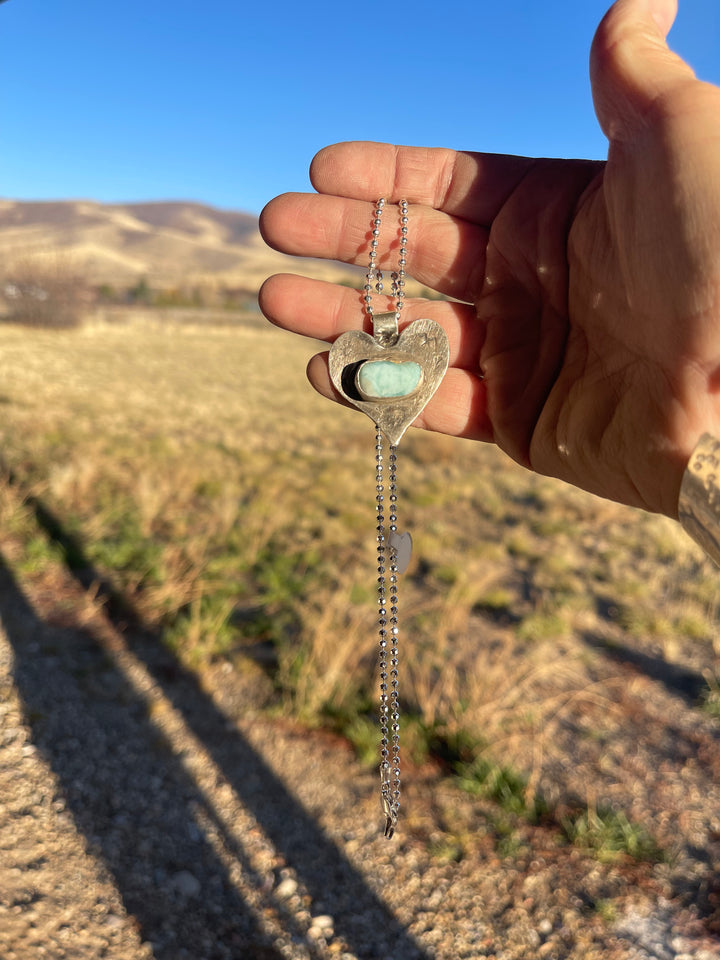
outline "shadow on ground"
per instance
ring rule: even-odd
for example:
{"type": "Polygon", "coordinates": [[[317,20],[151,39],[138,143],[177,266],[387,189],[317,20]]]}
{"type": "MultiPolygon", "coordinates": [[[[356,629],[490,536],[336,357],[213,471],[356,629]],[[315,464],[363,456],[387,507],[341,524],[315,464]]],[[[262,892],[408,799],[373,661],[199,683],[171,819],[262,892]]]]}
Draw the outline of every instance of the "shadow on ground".
{"type": "Polygon", "coordinates": [[[591,633],[583,633],[582,638],[590,648],[601,652],[609,659],[633,668],[639,672],[661,684],[669,693],[679,696],[691,707],[697,706],[708,689],[707,679],[700,673],[690,668],[669,662],[662,657],[644,652],[622,644],[612,643],[591,633]]]}
{"type": "MultiPolygon", "coordinates": [[[[261,929],[255,913],[242,898],[200,824],[217,820],[193,780],[148,717],[148,704],[136,691],[92,632],[48,624],[37,616],[7,564],[0,559],[0,615],[15,654],[15,677],[37,745],[58,778],[67,808],[95,854],[100,856],[112,874],[129,913],[137,919],[142,939],[151,942],[157,959],[252,957],[256,960],[279,960],[281,953],[261,929]],[[200,882],[201,895],[187,898],[174,880],[187,870],[200,882]]],[[[82,585],[99,584],[109,617],[123,633],[126,643],[208,751],[237,796],[312,897],[334,918],[335,932],[359,958],[425,958],[424,952],[244,737],[232,726],[187,670],[139,622],[138,618],[89,565],[80,547],[42,502],[28,498],[39,524],[64,553],[71,573],[82,585]]],[[[224,833],[225,848],[242,864],[244,880],[257,889],[261,885],[235,841],[224,833]]],[[[288,916],[287,939],[304,937],[288,916]]],[[[305,941],[311,956],[318,956],[317,948],[305,941]]]]}

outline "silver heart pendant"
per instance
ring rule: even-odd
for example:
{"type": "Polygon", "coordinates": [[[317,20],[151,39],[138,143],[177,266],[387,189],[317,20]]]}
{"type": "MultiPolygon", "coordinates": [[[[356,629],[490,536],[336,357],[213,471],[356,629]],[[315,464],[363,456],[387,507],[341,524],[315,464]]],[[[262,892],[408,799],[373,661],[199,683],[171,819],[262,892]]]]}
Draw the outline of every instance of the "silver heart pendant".
{"type": "Polygon", "coordinates": [[[334,386],[347,401],[367,415],[382,431],[391,445],[397,445],[405,432],[436,392],[450,362],[448,337],[440,325],[429,319],[419,319],[410,324],[390,346],[362,331],[351,331],[341,335],[330,348],[329,371],[334,386]]]}

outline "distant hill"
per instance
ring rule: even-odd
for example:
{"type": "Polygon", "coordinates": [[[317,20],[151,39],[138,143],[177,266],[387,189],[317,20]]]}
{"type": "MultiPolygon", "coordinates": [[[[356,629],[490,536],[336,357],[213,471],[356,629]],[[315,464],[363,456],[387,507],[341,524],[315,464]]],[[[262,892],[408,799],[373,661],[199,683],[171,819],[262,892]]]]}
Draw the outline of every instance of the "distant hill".
{"type": "Polygon", "coordinates": [[[352,269],[315,260],[299,261],[268,249],[261,239],[255,217],[241,212],[219,209],[193,202],[154,202],[107,204],[84,200],[31,202],[0,199],[0,279],[9,277],[18,266],[61,258],[73,271],[84,276],[90,283],[128,286],[144,277],[152,287],[170,287],[180,284],[209,283],[254,290],[268,274],[281,271],[298,272],[330,280],[353,276],[352,269]]]}

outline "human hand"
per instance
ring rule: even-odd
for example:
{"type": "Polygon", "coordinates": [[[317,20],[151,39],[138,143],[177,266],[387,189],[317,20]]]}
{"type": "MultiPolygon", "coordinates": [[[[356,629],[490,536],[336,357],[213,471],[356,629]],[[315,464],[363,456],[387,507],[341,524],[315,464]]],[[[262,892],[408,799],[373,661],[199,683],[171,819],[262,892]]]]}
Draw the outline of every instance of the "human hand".
{"type": "MultiPolygon", "coordinates": [[[[409,274],[457,302],[406,300],[403,323],[426,316],[443,324],[451,344],[451,369],[415,424],[450,434],[495,442],[519,463],[612,499],[676,517],[679,485],[692,449],[704,430],[720,437],[720,89],[697,81],[689,67],[668,50],[664,38],[674,19],[676,0],[618,0],[600,24],[591,52],[591,75],[596,112],[609,141],[608,161],[545,160],[366,143],[342,143],[321,151],[312,162],[311,178],[318,195],[283,195],[264,209],[260,224],[267,243],[288,253],[366,264],[374,199],[410,201],[409,274]]],[[[260,296],[261,308],[271,321],[301,334],[330,341],[361,323],[361,294],[339,286],[281,274],[266,281],[260,296]]],[[[308,366],[309,379],[322,394],[339,400],[327,373],[327,355],[317,355],[308,366]]],[[[379,266],[391,264],[390,233],[380,239],[379,266]]]]}

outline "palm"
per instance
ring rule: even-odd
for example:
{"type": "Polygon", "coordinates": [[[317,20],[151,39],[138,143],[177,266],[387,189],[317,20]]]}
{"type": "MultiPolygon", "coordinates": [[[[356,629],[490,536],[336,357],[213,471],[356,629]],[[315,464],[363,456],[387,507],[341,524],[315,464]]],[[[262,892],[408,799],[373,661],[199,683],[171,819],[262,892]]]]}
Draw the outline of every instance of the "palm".
{"type": "MultiPolygon", "coordinates": [[[[629,503],[670,512],[655,481],[657,473],[645,441],[649,434],[670,437],[673,428],[670,410],[674,354],[668,338],[677,323],[665,292],[650,284],[646,290],[629,289],[627,278],[640,275],[623,257],[622,237],[638,237],[650,229],[636,203],[626,203],[628,171],[619,166],[572,161],[539,161],[532,166],[495,216],[485,252],[485,277],[481,291],[473,297],[479,322],[486,328],[478,364],[484,376],[486,410],[494,440],[520,463],[629,503]],[[612,224],[607,213],[614,194],[623,196],[622,217],[612,224]],[[608,458],[615,466],[611,490],[608,481],[608,458]]],[[[671,287],[676,277],[665,274],[671,287]]]]}
{"type": "MultiPolygon", "coordinates": [[[[382,194],[393,202],[404,196],[411,204],[409,271],[421,282],[453,298],[450,302],[410,301],[403,315],[407,322],[424,315],[443,323],[451,343],[451,367],[437,394],[418,419],[418,426],[496,443],[520,463],[611,498],[674,515],[681,475],[695,441],[704,429],[720,436],[720,331],[715,320],[720,306],[720,92],[691,80],[666,100],[664,118],[636,144],[613,143],[607,164],[584,161],[543,160],[362,144],[341,144],[320,153],[312,168],[318,195],[289,195],[273,201],[263,213],[262,228],[269,243],[290,253],[366,263],[373,200],[382,194]]],[[[359,324],[363,313],[357,292],[296,277],[275,277],[262,288],[261,305],[271,320],[294,331],[330,341],[359,324]]],[[[320,392],[336,398],[322,357],[310,364],[309,377],[320,392]]],[[[393,257],[387,236],[380,260],[389,266],[393,257]]]]}

